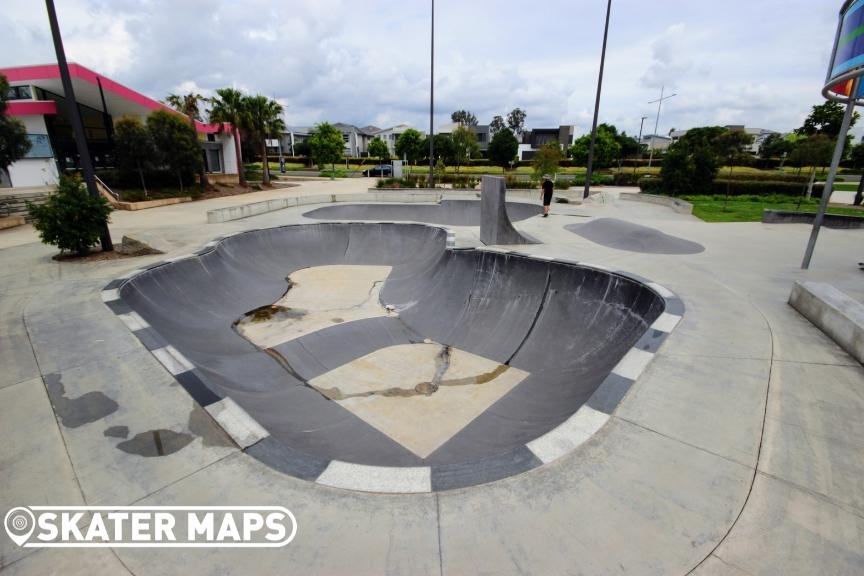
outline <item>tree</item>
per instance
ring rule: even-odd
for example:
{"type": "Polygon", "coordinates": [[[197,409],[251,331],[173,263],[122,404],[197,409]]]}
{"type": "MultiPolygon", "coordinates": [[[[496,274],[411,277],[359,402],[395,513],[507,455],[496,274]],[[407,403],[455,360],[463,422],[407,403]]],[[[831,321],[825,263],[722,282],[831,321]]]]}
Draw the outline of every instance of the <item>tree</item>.
{"type": "Polygon", "coordinates": [[[368,151],[369,155],[375,158],[378,158],[380,163],[390,159],[390,153],[389,148],[385,142],[379,137],[375,137],[368,145],[368,151]]]}
{"type": "Polygon", "coordinates": [[[453,145],[453,160],[458,172],[461,165],[467,164],[471,157],[478,157],[480,150],[475,133],[470,129],[464,126],[461,126],[452,133],[451,138],[453,145]]]}
{"type": "Polygon", "coordinates": [[[490,123],[489,128],[492,135],[506,128],[506,124],[502,116],[496,115],[490,123]]]}
{"type": "Polygon", "coordinates": [[[201,168],[202,160],[201,151],[196,132],[188,123],[176,114],[165,110],[158,110],[151,113],[147,119],[147,128],[154,146],[156,163],[167,168],[177,176],[181,192],[184,187],[184,178],[189,181],[201,168]]]}
{"type": "Polygon", "coordinates": [[[276,101],[261,95],[245,97],[242,105],[244,113],[242,117],[242,125],[251,140],[259,142],[262,159],[262,182],[265,186],[270,184],[270,174],[266,140],[274,136],[279,136],[285,129],[285,125],[282,119],[283,107],[276,101]]]}
{"type": "Polygon", "coordinates": [[[791,153],[794,148],[794,144],[789,140],[778,134],[771,134],[763,140],[758,153],[762,159],[781,158],[791,153]]]}
{"type": "Polygon", "coordinates": [[[714,145],[720,156],[725,158],[729,169],[729,180],[727,180],[726,193],[724,204],[724,210],[726,210],[731,189],[731,180],[733,171],[733,167],[747,157],[745,149],[752,144],[753,140],[752,136],[741,130],[728,130],[716,137],[714,145]]]}
{"type": "MultiPolygon", "coordinates": [[[[850,150],[850,160],[852,167],[858,170],[864,169],[864,138],[850,150]]],[[[862,175],[860,179],[859,183],[853,203],[856,206],[860,206],[864,200],[864,175],[862,175]]]]}
{"type": "Polygon", "coordinates": [[[514,161],[518,152],[519,143],[513,132],[509,128],[505,128],[495,133],[490,142],[488,152],[490,160],[495,164],[505,169],[514,161]]]}
{"type": "Polygon", "coordinates": [[[809,182],[806,193],[808,199],[812,193],[812,188],[816,178],[817,168],[829,165],[832,159],[835,144],[835,140],[824,134],[817,133],[796,142],[795,147],[789,158],[791,164],[801,167],[807,166],[811,167],[809,182]]]}
{"type": "MultiPolygon", "coordinates": [[[[800,135],[810,136],[816,134],[823,134],[832,139],[836,139],[839,134],[845,111],[844,107],[837,102],[827,101],[823,104],[813,106],[810,114],[805,120],[803,125],[795,131],[800,135]]],[[[860,117],[856,111],[853,115],[850,128],[854,126],[860,117]]]]}
{"type": "Polygon", "coordinates": [[[451,120],[452,122],[461,124],[463,126],[478,126],[478,121],[475,115],[469,111],[465,110],[459,110],[451,114],[451,120]]]}
{"type": "MultiPolygon", "coordinates": [[[[614,127],[611,131],[606,124],[598,126],[594,154],[594,166],[597,168],[605,168],[611,166],[621,155],[621,146],[616,138],[614,127]]],[[[590,150],[591,134],[586,134],[576,140],[569,150],[571,157],[576,164],[583,165],[587,165],[590,150]]]]}
{"type": "Polygon", "coordinates": [[[537,152],[534,158],[533,164],[535,174],[539,176],[547,174],[552,175],[557,174],[560,162],[563,158],[561,147],[557,142],[551,142],[542,146],[537,152]]]}
{"type": "Polygon", "coordinates": [[[233,88],[223,88],[216,90],[217,96],[211,99],[210,121],[220,124],[219,130],[220,134],[226,129],[225,124],[229,124],[235,141],[235,152],[240,184],[246,187],[246,182],[242,159],[240,133],[244,115],[244,94],[233,88]]]}
{"type": "Polygon", "coordinates": [[[314,160],[320,167],[327,164],[331,164],[331,178],[335,178],[335,163],[343,157],[345,144],[342,133],[329,123],[324,122],[317,125],[309,140],[310,149],[314,160]]]}
{"type": "Polygon", "coordinates": [[[508,114],[507,119],[507,126],[517,136],[521,135],[524,129],[524,124],[528,114],[522,109],[517,107],[508,114]]]}
{"type": "Polygon", "coordinates": [[[5,76],[0,73],[0,170],[6,171],[10,165],[24,157],[29,151],[32,145],[27,135],[25,126],[17,119],[6,115],[7,101],[9,89],[9,85],[5,76]]]}
{"type": "MultiPolygon", "coordinates": [[[[442,160],[445,164],[450,165],[455,164],[455,147],[451,134],[436,134],[434,137],[434,151],[436,160],[442,160]]],[[[428,161],[429,142],[428,137],[424,140],[421,148],[423,152],[423,160],[428,161]]]]}
{"type": "Polygon", "coordinates": [[[78,176],[62,176],[54,194],[50,195],[46,203],[42,205],[28,204],[28,209],[33,221],[33,226],[38,232],[42,243],[56,246],[61,250],[74,250],[78,255],[83,256],[89,253],[91,247],[99,242],[101,233],[108,223],[111,207],[103,196],[93,196],[88,193],[78,176]]]}
{"type": "Polygon", "coordinates": [[[717,138],[728,131],[725,127],[704,127],[691,129],[680,139],[671,146],[664,157],[661,173],[664,189],[672,195],[686,194],[696,191],[708,189],[715,179],[720,166],[719,159],[720,147],[717,138]]]}
{"type": "MultiPolygon", "coordinates": [[[[190,123],[197,133],[196,121],[202,122],[203,120],[201,109],[201,104],[208,100],[201,95],[196,93],[189,93],[184,95],[170,94],[166,97],[166,101],[170,106],[186,115],[189,119],[190,123]]],[[[200,184],[203,190],[209,185],[204,163],[202,162],[199,177],[200,184]]]]}
{"type": "Polygon", "coordinates": [[[398,157],[404,158],[410,163],[415,163],[423,156],[423,137],[421,133],[415,129],[409,128],[398,137],[395,146],[395,150],[398,157]]]}
{"type": "Polygon", "coordinates": [[[156,155],[149,132],[137,117],[125,117],[115,121],[114,128],[115,151],[117,166],[125,181],[132,180],[127,175],[137,172],[145,197],[147,196],[147,189],[144,174],[145,167],[151,166],[153,159],[156,155]]]}

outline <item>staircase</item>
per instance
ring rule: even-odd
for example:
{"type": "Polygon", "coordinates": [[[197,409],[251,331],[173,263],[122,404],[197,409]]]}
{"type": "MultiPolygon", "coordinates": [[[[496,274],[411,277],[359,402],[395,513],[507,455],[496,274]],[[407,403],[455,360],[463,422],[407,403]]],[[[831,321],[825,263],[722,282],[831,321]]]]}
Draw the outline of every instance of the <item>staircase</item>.
{"type": "Polygon", "coordinates": [[[0,218],[13,217],[24,217],[28,222],[30,219],[27,206],[28,201],[34,204],[44,204],[50,195],[55,189],[51,187],[21,187],[17,188],[0,188],[0,218]]]}

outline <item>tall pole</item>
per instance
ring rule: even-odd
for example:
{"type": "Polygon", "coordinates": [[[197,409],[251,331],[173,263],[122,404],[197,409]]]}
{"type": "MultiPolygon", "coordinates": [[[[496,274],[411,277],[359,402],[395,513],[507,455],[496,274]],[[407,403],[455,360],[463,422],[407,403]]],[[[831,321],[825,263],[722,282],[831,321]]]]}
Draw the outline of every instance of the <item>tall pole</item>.
{"type": "Polygon", "coordinates": [[[434,50],[435,28],[435,1],[431,0],[431,39],[430,62],[430,119],[429,142],[429,188],[435,188],[434,169],[434,50]]]}
{"type": "Polygon", "coordinates": [[[649,169],[652,165],[657,133],[659,129],[659,123],[662,105],[663,101],[675,97],[678,93],[667,96],[664,96],[665,90],[665,86],[662,86],[660,99],[648,103],[650,104],[657,103],[658,107],[654,132],[651,138],[651,143],[649,155],[649,169]]]}
{"type": "Polygon", "coordinates": [[[843,156],[846,140],[846,136],[850,128],[861,78],[854,79],[849,95],[849,99],[838,136],[830,170],[822,195],[819,209],[815,219],[802,264],[802,269],[807,270],[809,268],[819,234],[833,189],[836,174],[843,156]]]}
{"type": "MultiPolygon", "coordinates": [[[[89,194],[95,197],[101,196],[96,185],[95,176],[89,151],[87,145],[85,132],[69,72],[53,0],[46,0],[46,5],[66,103],[68,110],[69,118],[73,128],[80,164],[89,194]]],[[[106,223],[100,232],[100,240],[102,251],[107,252],[114,250],[109,230],[106,223]]]]}
{"type": "Polygon", "coordinates": [[[596,142],[598,120],[603,78],[604,72],[606,52],[612,0],[608,0],[605,24],[598,81],[595,104],[587,169],[583,198],[589,198],[591,183],[593,175],[593,166],[596,142]]]}

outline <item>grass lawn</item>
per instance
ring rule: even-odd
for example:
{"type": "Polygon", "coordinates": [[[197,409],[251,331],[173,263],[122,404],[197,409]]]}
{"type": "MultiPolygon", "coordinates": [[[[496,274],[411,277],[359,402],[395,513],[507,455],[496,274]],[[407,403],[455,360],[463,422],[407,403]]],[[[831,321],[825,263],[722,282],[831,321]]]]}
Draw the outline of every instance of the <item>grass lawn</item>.
{"type": "MultiPolygon", "coordinates": [[[[769,196],[734,196],[729,198],[728,205],[725,205],[724,196],[720,195],[709,196],[685,196],[681,198],[694,205],[693,214],[704,221],[709,222],[761,222],[764,209],[809,212],[816,212],[819,204],[819,199],[802,199],[799,207],[797,197],[777,195],[769,196]]],[[[864,209],[860,208],[829,206],[828,214],[852,215],[864,217],[864,209]]]]}
{"type": "Polygon", "coordinates": [[[835,191],[856,192],[858,188],[858,183],[835,183],[834,188],[835,191]]]}

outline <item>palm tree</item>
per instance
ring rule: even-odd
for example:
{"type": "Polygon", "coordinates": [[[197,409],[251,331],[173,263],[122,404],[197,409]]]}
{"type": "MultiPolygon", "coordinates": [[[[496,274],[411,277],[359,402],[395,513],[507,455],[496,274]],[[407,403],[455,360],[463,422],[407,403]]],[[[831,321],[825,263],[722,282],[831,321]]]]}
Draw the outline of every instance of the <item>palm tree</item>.
{"type": "Polygon", "coordinates": [[[245,97],[243,127],[251,138],[259,142],[262,156],[263,178],[263,185],[270,185],[270,175],[266,141],[269,137],[278,136],[285,130],[285,125],[282,119],[283,107],[276,101],[261,95],[245,97]]]}
{"type": "MultiPolygon", "coordinates": [[[[188,117],[193,128],[197,135],[196,121],[203,122],[200,103],[208,101],[205,97],[196,93],[190,93],[185,95],[169,94],[166,98],[166,102],[176,110],[181,112],[188,117]]],[[[209,184],[204,164],[203,162],[199,175],[199,179],[202,189],[206,189],[209,184]]]]}
{"type": "Polygon", "coordinates": [[[240,142],[240,128],[244,125],[245,108],[245,97],[240,91],[233,88],[224,88],[216,90],[217,97],[211,99],[210,121],[220,124],[219,130],[221,134],[225,129],[225,123],[230,124],[235,143],[236,160],[239,174],[240,185],[246,186],[246,181],[243,166],[240,142]]]}

